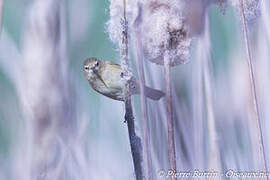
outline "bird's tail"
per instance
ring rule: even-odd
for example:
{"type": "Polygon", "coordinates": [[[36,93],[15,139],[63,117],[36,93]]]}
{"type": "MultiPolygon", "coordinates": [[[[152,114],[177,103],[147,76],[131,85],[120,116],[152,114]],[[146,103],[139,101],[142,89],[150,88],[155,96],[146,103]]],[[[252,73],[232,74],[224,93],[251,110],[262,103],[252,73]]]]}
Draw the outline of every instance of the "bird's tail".
{"type": "Polygon", "coordinates": [[[158,100],[164,96],[165,95],[164,92],[163,92],[159,90],[158,90],[145,86],[145,96],[153,100],[158,100]]]}
{"type": "MultiPolygon", "coordinates": [[[[146,97],[151,99],[154,100],[158,100],[164,96],[165,95],[162,91],[151,88],[147,86],[145,86],[145,95],[146,97]]],[[[140,94],[140,88],[136,81],[130,81],[134,83],[131,84],[131,94],[140,94]]]]}

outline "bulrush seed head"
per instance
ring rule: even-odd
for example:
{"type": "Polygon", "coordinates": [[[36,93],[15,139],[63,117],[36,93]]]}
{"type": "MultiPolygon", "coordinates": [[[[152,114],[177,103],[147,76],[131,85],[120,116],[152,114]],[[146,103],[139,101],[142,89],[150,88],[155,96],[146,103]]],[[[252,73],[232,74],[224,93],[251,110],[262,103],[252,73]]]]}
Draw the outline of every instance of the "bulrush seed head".
{"type": "Polygon", "coordinates": [[[184,5],[183,1],[179,1],[173,0],[169,1],[161,0],[150,0],[144,4],[143,13],[142,30],[143,32],[142,37],[144,53],[149,61],[162,65],[164,64],[164,58],[163,58],[165,51],[169,51],[170,59],[170,65],[175,66],[180,64],[184,64],[188,61],[189,57],[189,51],[191,44],[191,38],[189,35],[188,28],[185,22],[185,19],[182,12],[183,12],[184,5]]]}
{"type": "MultiPolygon", "coordinates": [[[[245,17],[248,22],[252,21],[259,17],[261,13],[260,8],[261,0],[243,0],[243,5],[245,17]]],[[[231,0],[232,5],[238,8],[236,9],[239,9],[239,0],[231,0]]]]}
{"type": "MultiPolygon", "coordinates": [[[[143,43],[143,48],[144,54],[148,60],[157,64],[163,65],[164,63],[163,57],[165,51],[169,51],[170,59],[170,65],[175,66],[180,64],[184,64],[188,61],[189,57],[189,52],[191,44],[191,39],[187,23],[183,13],[185,2],[184,0],[140,0],[136,1],[126,0],[126,16],[128,21],[129,27],[133,24],[139,13],[141,15],[141,20],[140,25],[142,30],[141,39],[143,43]],[[139,12],[138,3],[140,3],[142,12],[139,12]]],[[[110,0],[110,19],[107,24],[110,37],[113,42],[117,44],[121,43],[121,18],[123,18],[123,0],[110,0]]],[[[129,33],[132,37],[133,28],[129,28],[129,33]]]]}
{"type": "MultiPolygon", "coordinates": [[[[111,40],[118,45],[119,45],[120,42],[121,44],[122,38],[123,25],[120,23],[123,23],[123,15],[124,11],[123,4],[123,0],[110,0],[110,18],[108,22],[107,23],[107,28],[111,40]]],[[[132,23],[136,17],[137,13],[137,5],[136,1],[132,0],[126,0],[126,17],[129,25],[132,24],[132,23]]]]}

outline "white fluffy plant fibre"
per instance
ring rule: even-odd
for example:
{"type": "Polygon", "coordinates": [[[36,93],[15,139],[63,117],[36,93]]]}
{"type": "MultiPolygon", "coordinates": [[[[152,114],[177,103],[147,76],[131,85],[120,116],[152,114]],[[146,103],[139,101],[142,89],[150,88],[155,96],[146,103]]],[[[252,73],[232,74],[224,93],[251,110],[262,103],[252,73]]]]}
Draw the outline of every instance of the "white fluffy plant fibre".
{"type": "Polygon", "coordinates": [[[143,20],[141,25],[143,32],[142,37],[144,53],[149,60],[157,64],[164,65],[164,60],[163,58],[165,51],[169,51],[170,59],[170,65],[175,66],[180,64],[184,64],[188,61],[189,57],[189,51],[191,44],[191,39],[188,28],[183,12],[185,4],[184,1],[176,0],[166,1],[168,0],[151,0],[144,4],[143,15],[143,20]]]}
{"type": "MultiPolygon", "coordinates": [[[[121,23],[123,16],[124,11],[123,6],[123,0],[110,0],[110,18],[107,24],[107,26],[110,38],[114,43],[120,46],[121,46],[122,36],[122,25],[121,23]]],[[[129,25],[134,21],[137,15],[137,5],[136,7],[137,1],[127,0],[126,1],[126,17],[128,21],[129,25]]]]}
{"type": "MultiPolygon", "coordinates": [[[[248,22],[250,22],[257,19],[261,14],[261,10],[260,12],[261,6],[261,0],[243,0],[243,5],[244,9],[245,17],[248,22]]],[[[239,9],[239,0],[230,0],[231,4],[238,9],[239,9]]]]}
{"type": "MultiPolygon", "coordinates": [[[[251,22],[257,19],[261,14],[261,4],[265,1],[259,0],[242,0],[243,2],[243,6],[244,10],[245,18],[247,22],[251,22]]],[[[218,3],[223,9],[227,4],[230,5],[231,5],[239,11],[240,11],[239,6],[240,8],[239,1],[240,0],[214,0],[213,3],[218,3]]],[[[211,2],[210,0],[208,1],[211,2]]]]}
{"type": "MultiPolygon", "coordinates": [[[[164,64],[163,57],[164,53],[168,50],[170,55],[170,65],[173,66],[181,64],[185,64],[189,58],[189,51],[191,44],[192,39],[189,32],[189,28],[186,22],[186,19],[183,12],[186,3],[182,0],[142,0],[136,1],[126,0],[126,14],[129,25],[131,27],[139,14],[141,17],[141,21],[139,25],[141,26],[142,30],[141,38],[143,46],[144,55],[152,62],[162,65],[164,64]],[[138,3],[140,3],[142,8],[142,12],[139,12],[138,3]]],[[[108,23],[108,29],[110,37],[113,42],[117,44],[121,43],[121,27],[121,19],[123,16],[123,0],[114,0],[110,2],[110,19],[108,23]]],[[[132,34],[134,29],[130,28],[129,33],[132,34]]]]}

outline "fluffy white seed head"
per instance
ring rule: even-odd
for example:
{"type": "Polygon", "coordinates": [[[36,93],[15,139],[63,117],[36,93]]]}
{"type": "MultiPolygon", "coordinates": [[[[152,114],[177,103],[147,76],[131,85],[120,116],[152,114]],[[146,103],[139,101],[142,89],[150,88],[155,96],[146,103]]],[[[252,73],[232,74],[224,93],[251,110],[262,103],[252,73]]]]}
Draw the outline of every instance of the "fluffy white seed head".
{"type": "MultiPolygon", "coordinates": [[[[165,51],[169,51],[170,59],[171,62],[170,65],[173,66],[186,63],[189,58],[189,51],[191,44],[191,39],[188,26],[183,11],[185,7],[185,1],[181,0],[142,0],[136,1],[126,0],[126,16],[130,27],[134,24],[135,19],[137,18],[139,13],[141,16],[141,20],[140,25],[142,33],[140,37],[142,41],[144,54],[147,59],[157,64],[163,65],[164,61],[163,58],[165,51]],[[140,3],[141,7],[141,12],[139,12],[138,3],[140,3]]],[[[110,0],[110,19],[107,24],[110,37],[113,42],[118,44],[121,43],[121,19],[123,16],[123,0],[110,0]]],[[[134,29],[130,28],[128,32],[132,35],[134,29]]]]}
{"type": "Polygon", "coordinates": [[[164,58],[163,58],[165,51],[169,51],[170,59],[170,65],[173,66],[186,63],[188,61],[190,45],[191,45],[191,39],[189,35],[188,27],[185,21],[186,20],[183,13],[184,5],[183,1],[179,1],[173,0],[169,1],[165,0],[151,0],[144,4],[143,14],[142,29],[142,36],[144,53],[149,60],[155,63],[163,65],[164,63],[164,58]]]}
{"type": "MultiPolygon", "coordinates": [[[[123,7],[123,0],[110,0],[110,18],[108,22],[107,23],[107,27],[109,34],[110,38],[114,43],[118,44],[121,42],[122,38],[122,29],[121,20],[123,17],[124,8],[123,7]]],[[[129,24],[131,24],[134,20],[136,17],[137,10],[136,1],[128,0],[126,0],[126,17],[128,21],[129,24]]]]}
{"type": "MultiPolygon", "coordinates": [[[[243,0],[243,5],[244,9],[245,17],[248,22],[255,20],[256,18],[260,16],[261,13],[260,8],[261,0],[243,0]]],[[[238,8],[239,10],[239,0],[231,0],[232,5],[238,8]]]]}

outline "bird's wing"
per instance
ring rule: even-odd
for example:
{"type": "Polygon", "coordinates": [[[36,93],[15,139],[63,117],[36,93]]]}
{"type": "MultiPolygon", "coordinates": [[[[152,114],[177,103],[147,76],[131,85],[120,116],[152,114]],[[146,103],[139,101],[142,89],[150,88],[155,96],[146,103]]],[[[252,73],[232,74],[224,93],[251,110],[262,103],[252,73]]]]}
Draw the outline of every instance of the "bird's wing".
{"type": "Polygon", "coordinates": [[[107,65],[110,65],[111,67],[117,69],[115,70],[121,71],[121,66],[118,64],[111,61],[105,61],[103,62],[107,65]]]}
{"type": "Polygon", "coordinates": [[[108,87],[104,81],[99,74],[100,73],[96,73],[97,76],[99,80],[103,83],[105,87],[108,87]]]}
{"type": "MultiPolygon", "coordinates": [[[[113,88],[122,89],[124,85],[125,81],[121,76],[122,70],[120,65],[110,61],[105,61],[106,65],[111,67],[109,68],[114,71],[114,76],[107,77],[106,79],[110,79],[112,81],[108,81],[107,84],[113,88]]],[[[137,82],[135,77],[132,77],[130,83],[130,90],[131,94],[138,94],[139,92],[139,86],[137,82]]]]}
{"type": "Polygon", "coordinates": [[[100,75],[103,80],[108,87],[114,89],[118,91],[122,89],[124,83],[122,78],[121,80],[121,75],[122,71],[120,65],[117,64],[110,61],[104,61],[104,63],[102,67],[102,69],[100,69],[100,75]]]}

